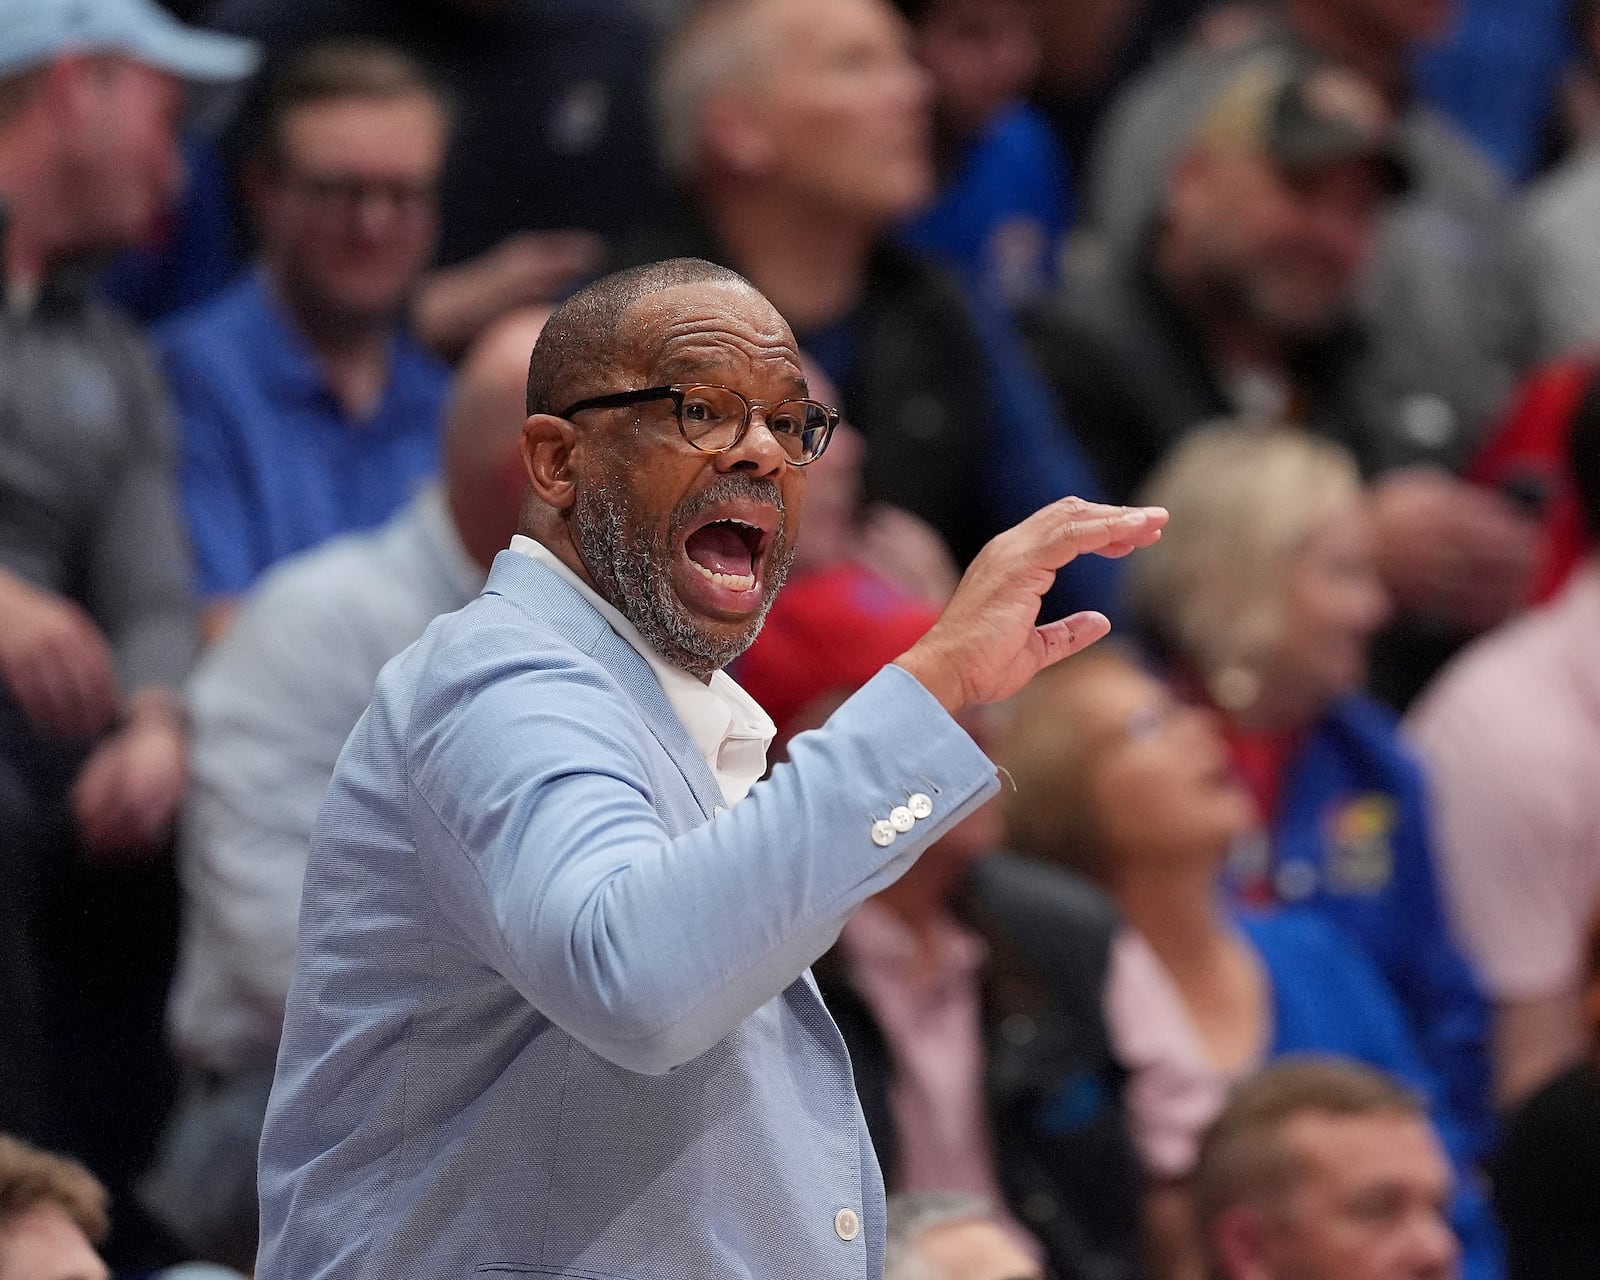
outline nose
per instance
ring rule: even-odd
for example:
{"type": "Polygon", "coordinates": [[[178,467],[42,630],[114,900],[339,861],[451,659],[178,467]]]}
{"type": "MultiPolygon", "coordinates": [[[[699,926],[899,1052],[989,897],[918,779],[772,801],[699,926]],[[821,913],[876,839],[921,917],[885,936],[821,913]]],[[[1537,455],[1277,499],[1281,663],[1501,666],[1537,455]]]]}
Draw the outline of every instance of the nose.
{"type": "Polygon", "coordinates": [[[766,478],[777,478],[790,464],[789,455],[769,428],[766,408],[756,407],[751,410],[751,419],[747,430],[735,445],[712,456],[714,464],[719,471],[740,471],[766,478]]]}
{"type": "Polygon", "coordinates": [[[385,234],[399,217],[399,209],[395,196],[379,187],[361,191],[357,198],[354,222],[357,229],[364,237],[376,237],[385,234]]]}
{"type": "Polygon", "coordinates": [[[1416,1265],[1414,1273],[1419,1280],[1456,1280],[1459,1275],[1460,1244],[1447,1219],[1436,1213],[1429,1213],[1417,1226],[1414,1238],[1416,1265]]]}

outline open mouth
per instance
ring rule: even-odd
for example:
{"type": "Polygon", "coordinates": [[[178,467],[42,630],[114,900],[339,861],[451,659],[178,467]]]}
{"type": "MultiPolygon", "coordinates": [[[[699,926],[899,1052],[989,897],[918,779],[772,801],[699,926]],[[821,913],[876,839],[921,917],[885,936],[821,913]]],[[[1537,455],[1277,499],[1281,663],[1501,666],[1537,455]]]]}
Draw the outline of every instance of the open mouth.
{"type": "Polygon", "coordinates": [[[753,591],[759,578],[762,558],[771,537],[770,532],[758,525],[742,519],[730,517],[713,520],[691,531],[685,540],[684,549],[690,564],[711,583],[726,590],[738,593],[753,591]]]}

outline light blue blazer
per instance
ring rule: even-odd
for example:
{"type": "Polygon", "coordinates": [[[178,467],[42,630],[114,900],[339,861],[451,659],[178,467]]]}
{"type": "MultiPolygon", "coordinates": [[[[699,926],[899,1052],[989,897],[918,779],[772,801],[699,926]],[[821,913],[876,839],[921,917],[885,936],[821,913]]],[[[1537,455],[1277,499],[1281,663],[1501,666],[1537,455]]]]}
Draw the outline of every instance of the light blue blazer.
{"type": "Polygon", "coordinates": [[[438,621],[388,667],[338,763],[312,845],[303,896],[299,955],[261,1151],[261,1280],[428,1280],[506,1274],[613,1280],[877,1280],[883,1265],[884,1193],[841,1040],[805,967],[832,943],[852,908],[904,872],[916,854],[995,791],[994,767],[918,683],[898,667],[880,673],[732,810],[643,658],[570,586],[525,556],[502,552],[479,599],[438,621]],[[871,824],[918,791],[932,797],[935,811],[885,848],[870,839],[871,824]]]}

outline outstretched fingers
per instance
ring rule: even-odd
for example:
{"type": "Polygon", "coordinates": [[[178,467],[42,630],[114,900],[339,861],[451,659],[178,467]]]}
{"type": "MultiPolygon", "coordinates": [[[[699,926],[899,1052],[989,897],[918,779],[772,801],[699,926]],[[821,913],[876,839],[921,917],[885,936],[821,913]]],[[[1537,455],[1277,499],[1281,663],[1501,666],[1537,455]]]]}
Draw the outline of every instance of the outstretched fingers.
{"type": "Polygon", "coordinates": [[[1156,507],[1127,507],[1088,502],[1070,496],[1046,507],[1023,525],[1037,539],[1040,552],[1051,561],[1061,565],[1078,555],[1092,553],[1118,557],[1156,541],[1168,518],[1167,510],[1156,507]]]}

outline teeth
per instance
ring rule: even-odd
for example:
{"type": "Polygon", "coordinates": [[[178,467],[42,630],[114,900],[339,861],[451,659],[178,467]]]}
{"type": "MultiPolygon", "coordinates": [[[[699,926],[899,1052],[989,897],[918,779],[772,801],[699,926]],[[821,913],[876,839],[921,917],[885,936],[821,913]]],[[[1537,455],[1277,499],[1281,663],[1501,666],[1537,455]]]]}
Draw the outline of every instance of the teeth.
{"type": "Polygon", "coordinates": [[[697,571],[714,583],[724,588],[736,591],[748,591],[755,586],[755,578],[753,574],[734,575],[710,571],[696,562],[691,561],[697,571]]]}

